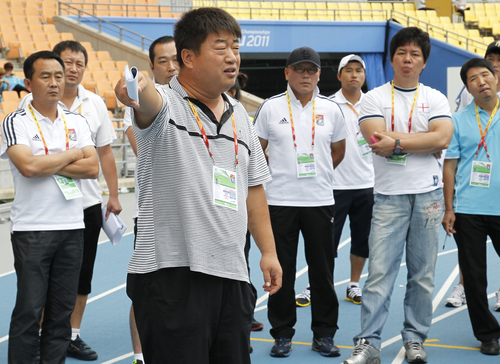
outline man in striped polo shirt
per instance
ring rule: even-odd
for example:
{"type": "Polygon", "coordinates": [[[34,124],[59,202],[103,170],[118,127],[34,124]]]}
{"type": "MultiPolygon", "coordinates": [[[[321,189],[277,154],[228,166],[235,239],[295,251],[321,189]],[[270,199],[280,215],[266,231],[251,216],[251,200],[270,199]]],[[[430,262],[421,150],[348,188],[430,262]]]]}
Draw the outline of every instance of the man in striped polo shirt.
{"type": "Polygon", "coordinates": [[[235,82],[240,62],[238,38],[242,37],[238,22],[221,8],[200,8],[185,13],[175,26],[174,35],[180,72],[168,85],[155,85],[149,77],[139,73],[139,103],[128,98],[124,78],[115,87],[116,95],[125,105],[134,107],[133,126],[137,141],[138,160],[137,169],[139,192],[138,231],[136,245],[128,270],[127,292],[132,301],[146,364],[171,361],[197,363],[249,363],[249,337],[253,310],[244,250],[247,225],[262,253],[261,266],[265,279],[264,289],[273,295],[281,287],[281,268],[277,259],[263,184],[270,180],[269,172],[255,131],[243,106],[224,94],[235,82]]]}

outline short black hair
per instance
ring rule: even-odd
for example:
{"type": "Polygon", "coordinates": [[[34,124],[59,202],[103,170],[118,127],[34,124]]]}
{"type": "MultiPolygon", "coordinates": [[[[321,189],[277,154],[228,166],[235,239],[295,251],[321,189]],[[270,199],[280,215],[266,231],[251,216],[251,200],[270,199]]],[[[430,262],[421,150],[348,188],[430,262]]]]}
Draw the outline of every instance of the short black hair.
{"type": "Polygon", "coordinates": [[[6,62],[3,67],[6,71],[13,70],[14,68],[12,63],[8,62],[6,62]]]}
{"type": "Polygon", "coordinates": [[[241,90],[245,88],[248,81],[248,77],[245,73],[239,72],[239,73],[236,79],[234,86],[230,88],[227,92],[228,93],[229,93],[233,90],[235,90],[235,94],[234,97],[237,101],[241,99],[241,90]]]}
{"type": "Polygon", "coordinates": [[[59,43],[54,46],[53,51],[55,53],[60,56],[62,52],[66,50],[66,49],[70,49],[73,52],[81,52],[84,54],[85,60],[85,66],[87,65],[88,61],[88,55],[86,49],[78,42],[71,40],[67,40],[59,43]]]}
{"type": "Polygon", "coordinates": [[[61,65],[64,72],[65,68],[64,63],[58,54],[51,51],[40,51],[30,55],[24,62],[23,68],[25,76],[27,79],[31,80],[35,72],[34,64],[36,60],[41,59],[54,59],[58,61],[61,65]]]}
{"type": "Polygon", "coordinates": [[[414,43],[421,48],[424,60],[424,63],[426,63],[429,57],[431,50],[431,44],[429,34],[425,32],[419,28],[415,27],[408,27],[400,30],[392,39],[390,45],[390,60],[392,61],[396,51],[399,47],[414,43]]]}
{"type": "Polygon", "coordinates": [[[198,54],[203,43],[210,34],[214,33],[219,34],[225,31],[236,36],[237,38],[241,38],[241,28],[236,19],[223,9],[212,7],[204,7],[191,10],[185,13],[175,25],[174,36],[177,52],[177,58],[180,68],[183,64],[181,54],[183,49],[191,50],[198,54]]]}
{"type": "Polygon", "coordinates": [[[460,76],[465,86],[466,85],[467,87],[467,75],[468,71],[472,68],[486,68],[494,75],[495,75],[495,71],[493,66],[491,62],[489,60],[482,58],[472,58],[465,62],[462,67],[460,71],[460,76]]]}
{"type": "Polygon", "coordinates": [[[173,42],[174,42],[174,37],[170,36],[164,36],[157,39],[150,45],[149,50],[149,57],[152,64],[154,64],[155,53],[154,50],[155,46],[159,44],[167,44],[173,42]]]}

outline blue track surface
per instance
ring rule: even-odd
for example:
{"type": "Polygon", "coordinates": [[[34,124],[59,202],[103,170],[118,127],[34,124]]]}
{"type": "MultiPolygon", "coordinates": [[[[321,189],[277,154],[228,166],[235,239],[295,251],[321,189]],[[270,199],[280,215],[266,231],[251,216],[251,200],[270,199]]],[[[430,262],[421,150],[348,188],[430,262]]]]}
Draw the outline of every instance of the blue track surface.
{"type": "MultiPolygon", "coordinates": [[[[107,242],[99,245],[93,284],[93,293],[90,295],[82,326],[82,338],[98,352],[99,357],[96,363],[132,363],[132,351],[128,320],[130,301],[125,293],[126,267],[133,248],[133,234],[128,234],[116,247],[107,242]]],[[[255,314],[256,319],[264,323],[264,331],[252,333],[252,344],[255,351],[250,355],[254,363],[265,364],[283,360],[290,364],[297,363],[312,363],[329,361],[340,363],[350,355],[353,344],[352,337],[360,330],[360,307],[344,300],[350,270],[349,261],[349,231],[345,228],[340,242],[346,242],[339,250],[339,256],[336,260],[335,275],[336,289],[340,303],[339,330],[335,337],[335,342],[341,349],[341,358],[323,358],[317,353],[311,350],[312,333],[310,329],[310,307],[297,308],[298,315],[293,350],[289,358],[285,359],[272,358],[268,355],[272,345],[266,308],[267,300],[261,287],[263,280],[258,267],[259,261],[259,252],[255,246],[250,250],[251,278],[259,292],[259,300],[255,314]]],[[[434,321],[426,346],[430,363],[444,364],[449,363],[499,363],[500,358],[484,356],[478,352],[479,343],[473,335],[466,307],[458,308],[446,308],[443,303],[458,280],[456,244],[449,238],[445,250],[440,250],[436,272],[435,304],[434,321]]],[[[406,279],[406,269],[403,263],[394,290],[389,318],[383,332],[384,347],[381,355],[382,363],[405,363],[399,336],[403,320],[403,301],[406,279]]],[[[1,294],[0,299],[0,363],[7,363],[7,351],[8,329],[16,291],[16,274],[8,274],[0,277],[1,294]]],[[[488,244],[489,293],[493,294],[500,286],[500,261],[491,244],[488,244]]],[[[296,293],[300,293],[308,282],[306,266],[303,251],[303,243],[301,239],[297,265],[296,293]]],[[[496,302],[493,295],[489,301],[491,310],[496,302]]],[[[67,363],[78,363],[76,359],[68,358],[67,363]]],[[[366,278],[365,274],[360,282],[362,286],[366,278]]],[[[500,321],[500,313],[494,314],[500,321]]],[[[444,241],[444,231],[440,239],[444,241]]]]}

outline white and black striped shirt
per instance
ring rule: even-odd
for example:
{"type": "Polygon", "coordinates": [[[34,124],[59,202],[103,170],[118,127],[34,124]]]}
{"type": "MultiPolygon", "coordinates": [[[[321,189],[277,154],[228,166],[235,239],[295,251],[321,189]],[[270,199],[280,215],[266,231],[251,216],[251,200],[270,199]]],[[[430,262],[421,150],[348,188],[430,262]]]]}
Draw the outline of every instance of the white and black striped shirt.
{"type": "Polygon", "coordinates": [[[246,200],[248,193],[248,187],[262,184],[271,180],[263,152],[252,124],[243,106],[236,100],[226,97],[227,108],[219,124],[209,108],[197,100],[191,99],[197,110],[206,133],[217,166],[231,171],[235,170],[235,150],[231,117],[234,111],[239,148],[237,175],[238,211],[213,205],[213,164],[188,101],[188,96],[175,76],[168,85],[156,85],[163,99],[163,106],[152,125],[146,129],[139,129],[134,121],[134,131],[137,137],[138,153],[137,176],[139,188],[139,211],[136,247],[128,267],[128,273],[147,273],[170,267],[190,267],[191,271],[242,281],[249,281],[244,252],[245,236],[247,228],[246,200]]]}

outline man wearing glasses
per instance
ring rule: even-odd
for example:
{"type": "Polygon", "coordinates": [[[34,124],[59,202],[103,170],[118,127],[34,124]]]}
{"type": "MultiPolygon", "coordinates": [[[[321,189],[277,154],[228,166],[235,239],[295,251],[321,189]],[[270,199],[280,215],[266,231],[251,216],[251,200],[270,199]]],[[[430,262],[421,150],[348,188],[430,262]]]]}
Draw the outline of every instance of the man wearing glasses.
{"type": "Polygon", "coordinates": [[[295,331],[293,327],[296,322],[296,312],[294,287],[298,238],[301,230],[305,241],[305,253],[309,268],[309,280],[313,297],[312,310],[312,330],[314,334],[312,348],[324,356],[339,356],[340,352],[332,340],[337,330],[338,302],[333,285],[334,255],[333,229],[334,225],[332,182],[333,171],[343,159],[345,150],[345,139],[348,134],[343,115],[338,104],[319,94],[318,86],[321,70],[320,58],[317,52],[308,47],[301,47],[293,51],[287,58],[285,76],[288,83],[287,91],[265,101],[256,113],[255,126],[264,151],[269,146],[269,165],[273,180],[267,184],[267,196],[278,257],[283,270],[283,284],[281,290],[269,298],[268,315],[272,327],[271,332],[275,342],[270,354],[274,357],[287,357],[292,349],[291,340],[295,331]]]}

